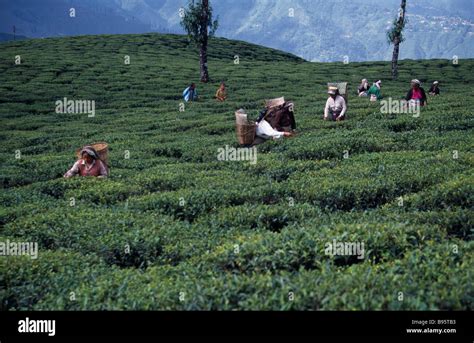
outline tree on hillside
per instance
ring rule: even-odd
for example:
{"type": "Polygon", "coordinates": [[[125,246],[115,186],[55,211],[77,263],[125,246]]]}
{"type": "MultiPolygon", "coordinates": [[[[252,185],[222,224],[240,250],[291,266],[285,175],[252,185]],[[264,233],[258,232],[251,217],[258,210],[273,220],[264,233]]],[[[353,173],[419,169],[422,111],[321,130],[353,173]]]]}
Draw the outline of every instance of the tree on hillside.
{"type": "Polygon", "coordinates": [[[404,42],[403,32],[406,22],[406,0],[402,0],[400,6],[398,18],[394,20],[392,28],[387,32],[387,36],[389,43],[394,45],[394,48],[392,58],[392,79],[396,79],[398,76],[398,67],[399,47],[400,43],[404,42]]]}
{"type": "Polygon", "coordinates": [[[184,9],[184,12],[182,16],[181,25],[186,31],[191,42],[195,43],[199,49],[200,57],[200,68],[201,82],[209,82],[209,76],[207,62],[207,53],[208,39],[214,35],[218,27],[218,18],[213,21],[212,18],[212,8],[209,3],[209,0],[197,0],[197,2],[189,0],[188,9],[184,9]]]}

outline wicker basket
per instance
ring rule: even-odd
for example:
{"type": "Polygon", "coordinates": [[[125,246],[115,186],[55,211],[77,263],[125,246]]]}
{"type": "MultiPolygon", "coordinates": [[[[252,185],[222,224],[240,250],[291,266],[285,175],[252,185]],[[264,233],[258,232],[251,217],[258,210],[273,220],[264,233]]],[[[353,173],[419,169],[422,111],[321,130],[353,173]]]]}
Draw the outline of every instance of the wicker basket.
{"type": "Polygon", "coordinates": [[[236,120],[236,133],[238,141],[240,145],[250,145],[254,143],[256,132],[256,124],[253,122],[248,122],[247,115],[243,109],[241,109],[235,112],[236,120]]]}
{"type": "Polygon", "coordinates": [[[82,147],[76,151],[76,155],[79,159],[82,157],[80,153],[82,149],[88,146],[93,148],[98,154],[101,161],[106,165],[107,169],[109,168],[108,151],[108,144],[104,142],[98,142],[100,143],[96,143],[88,145],[82,147]]]}
{"type": "Polygon", "coordinates": [[[256,124],[254,123],[249,123],[247,124],[237,124],[236,127],[236,132],[238,141],[240,145],[250,145],[254,143],[256,132],[256,124]]]}
{"type": "Polygon", "coordinates": [[[266,108],[270,109],[272,108],[281,106],[285,104],[285,99],[284,97],[280,97],[275,99],[265,100],[265,104],[266,108]]]}

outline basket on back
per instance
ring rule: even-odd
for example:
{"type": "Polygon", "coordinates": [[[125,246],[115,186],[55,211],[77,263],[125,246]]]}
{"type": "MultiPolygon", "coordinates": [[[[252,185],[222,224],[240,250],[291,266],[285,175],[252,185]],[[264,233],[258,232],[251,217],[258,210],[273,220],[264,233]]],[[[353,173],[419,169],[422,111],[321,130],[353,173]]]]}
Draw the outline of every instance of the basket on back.
{"type": "Polygon", "coordinates": [[[254,143],[256,132],[256,123],[248,120],[247,115],[243,109],[241,109],[235,112],[236,120],[236,133],[238,141],[240,145],[250,145],[254,143]]]}
{"type": "Polygon", "coordinates": [[[265,100],[265,107],[268,109],[273,109],[271,108],[279,107],[285,104],[285,99],[284,97],[280,97],[280,98],[271,99],[269,100],[265,100]]]}
{"type": "Polygon", "coordinates": [[[88,145],[82,147],[76,151],[76,155],[79,159],[82,158],[81,153],[82,149],[88,146],[93,148],[97,153],[98,154],[101,161],[104,162],[105,165],[108,171],[109,167],[108,152],[108,144],[104,142],[98,142],[100,143],[96,143],[88,145]]]}
{"type": "Polygon", "coordinates": [[[348,83],[346,82],[334,82],[332,83],[328,83],[328,88],[331,87],[337,87],[340,95],[345,99],[346,103],[347,106],[348,102],[348,83]]]}

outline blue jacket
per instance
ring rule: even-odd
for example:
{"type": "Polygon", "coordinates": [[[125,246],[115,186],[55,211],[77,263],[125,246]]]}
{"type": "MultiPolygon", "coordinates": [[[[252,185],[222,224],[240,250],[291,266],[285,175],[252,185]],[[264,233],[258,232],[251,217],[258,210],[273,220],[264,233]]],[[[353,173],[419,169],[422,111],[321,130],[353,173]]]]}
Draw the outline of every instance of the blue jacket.
{"type": "Polygon", "coordinates": [[[198,97],[197,89],[191,90],[191,87],[187,87],[183,92],[183,95],[184,99],[186,102],[191,101],[196,101],[198,97]]]}

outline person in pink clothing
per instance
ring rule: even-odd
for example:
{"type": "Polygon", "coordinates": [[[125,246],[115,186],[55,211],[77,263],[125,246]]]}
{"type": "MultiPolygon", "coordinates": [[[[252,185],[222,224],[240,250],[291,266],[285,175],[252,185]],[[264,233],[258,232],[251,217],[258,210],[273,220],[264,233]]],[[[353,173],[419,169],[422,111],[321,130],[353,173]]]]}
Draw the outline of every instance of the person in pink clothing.
{"type": "Polygon", "coordinates": [[[415,79],[411,81],[411,87],[410,91],[406,94],[405,100],[408,102],[419,102],[420,106],[425,106],[427,103],[427,97],[425,91],[421,86],[421,82],[419,80],[415,79]]]}
{"type": "Polygon", "coordinates": [[[64,174],[64,178],[70,178],[77,175],[82,176],[89,176],[102,178],[106,178],[108,175],[108,171],[105,163],[101,161],[98,154],[94,148],[87,146],[80,151],[81,159],[76,161],[72,168],[64,174]]]}

